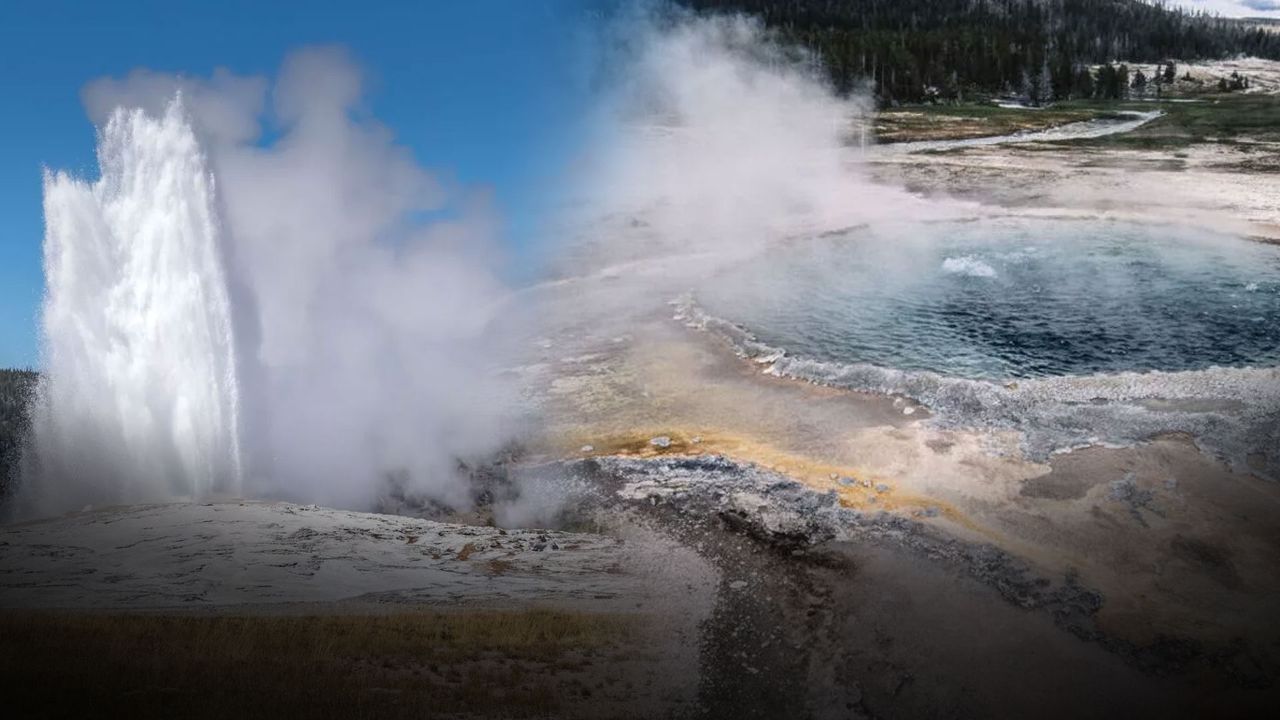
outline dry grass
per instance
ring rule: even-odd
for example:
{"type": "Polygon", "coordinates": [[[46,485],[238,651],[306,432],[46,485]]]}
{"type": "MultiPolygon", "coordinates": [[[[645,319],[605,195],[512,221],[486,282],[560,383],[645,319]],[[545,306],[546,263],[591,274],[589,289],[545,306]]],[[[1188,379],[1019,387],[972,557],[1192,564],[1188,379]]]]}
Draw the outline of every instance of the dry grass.
{"type": "Polygon", "coordinates": [[[369,616],[166,616],[13,612],[0,615],[0,675],[7,716],[27,718],[94,717],[167,718],[381,718],[455,716],[510,717],[558,716],[567,712],[566,702],[590,695],[592,665],[625,646],[634,636],[634,620],[619,616],[532,611],[522,612],[417,613],[369,616]]]}
{"type": "Polygon", "coordinates": [[[952,140],[1011,134],[1017,132],[1043,130],[1069,123],[1092,119],[1101,113],[1092,109],[1074,108],[1022,109],[970,104],[914,107],[887,111],[878,115],[875,124],[875,137],[881,142],[894,142],[952,140]]]}

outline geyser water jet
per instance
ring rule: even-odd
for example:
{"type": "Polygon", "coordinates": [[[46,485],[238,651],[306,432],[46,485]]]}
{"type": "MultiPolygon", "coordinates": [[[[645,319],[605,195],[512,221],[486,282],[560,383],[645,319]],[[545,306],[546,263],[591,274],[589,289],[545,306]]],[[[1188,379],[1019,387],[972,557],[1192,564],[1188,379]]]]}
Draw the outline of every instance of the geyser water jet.
{"type": "Polygon", "coordinates": [[[37,511],[64,507],[68,503],[105,503],[164,497],[190,497],[241,491],[237,382],[227,283],[220,255],[213,177],[179,100],[174,100],[159,118],[137,111],[116,110],[101,131],[98,156],[102,177],[92,184],[60,172],[45,174],[45,267],[47,290],[43,311],[44,371],[39,388],[34,425],[38,482],[29,483],[28,500],[37,511]]]}

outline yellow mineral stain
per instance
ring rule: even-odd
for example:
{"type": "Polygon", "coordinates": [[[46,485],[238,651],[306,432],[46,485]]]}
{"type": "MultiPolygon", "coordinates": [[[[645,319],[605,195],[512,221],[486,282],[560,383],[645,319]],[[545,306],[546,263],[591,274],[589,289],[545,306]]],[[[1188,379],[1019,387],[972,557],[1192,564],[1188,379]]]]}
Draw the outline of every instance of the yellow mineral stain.
{"type": "Polygon", "coordinates": [[[904,515],[933,508],[937,516],[925,520],[943,520],[992,540],[1002,539],[993,531],[975,522],[948,502],[924,495],[901,492],[893,481],[859,467],[832,464],[779,449],[773,445],[742,435],[709,428],[695,429],[663,427],[647,427],[621,433],[601,435],[577,434],[563,438],[552,446],[534,449],[543,453],[561,458],[615,456],[646,458],[670,456],[722,455],[736,462],[753,464],[776,471],[822,492],[835,490],[843,507],[873,512],[878,510],[904,515]],[[667,438],[669,442],[664,448],[651,441],[656,438],[667,438]],[[854,484],[846,486],[840,483],[840,478],[849,478],[854,484]],[[887,486],[887,491],[877,492],[876,486],[887,486]]]}

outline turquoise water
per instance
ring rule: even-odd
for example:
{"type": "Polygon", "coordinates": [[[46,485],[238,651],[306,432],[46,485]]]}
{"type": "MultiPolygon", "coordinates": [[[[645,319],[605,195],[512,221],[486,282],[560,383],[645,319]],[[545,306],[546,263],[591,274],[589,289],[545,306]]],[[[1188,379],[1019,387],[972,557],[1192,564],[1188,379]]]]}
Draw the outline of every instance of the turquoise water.
{"type": "Polygon", "coordinates": [[[860,363],[971,378],[996,379],[1154,370],[1177,371],[1222,366],[1266,366],[1280,364],[1280,247],[1171,227],[1114,222],[1051,220],[1004,220],[924,225],[891,233],[858,230],[789,242],[715,277],[697,294],[706,311],[746,327],[762,341],[799,356],[830,362],[860,363]]]}

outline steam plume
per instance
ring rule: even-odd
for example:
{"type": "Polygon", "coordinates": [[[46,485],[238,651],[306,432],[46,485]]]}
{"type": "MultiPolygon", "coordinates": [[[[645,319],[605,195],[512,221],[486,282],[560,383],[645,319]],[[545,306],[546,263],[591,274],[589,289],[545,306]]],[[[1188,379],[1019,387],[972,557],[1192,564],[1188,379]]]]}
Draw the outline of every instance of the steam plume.
{"type": "Polygon", "coordinates": [[[596,122],[597,134],[582,165],[576,186],[582,190],[568,206],[570,233],[608,261],[675,252],[704,252],[733,257],[786,237],[919,214],[924,209],[919,201],[900,190],[873,185],[860,169],[860,144],[870,105],[864,96],[841,97],[832,90],[812,57],[774,42],[758,21],[741,16],[699,16],[662,14],[627,20],[628,36],[640,38],[616,53],[610,66],[616,69],[596,122]]]}
{"type": "Polygon", "coordinates": [[[219,72],[207,81],[138,71],[124,79],[95,81],[83,93],[90,116],[100,127],[101,180],[90,183],[56,172],[46,182],[48,296],[44,312],[45,365],[34,458],[23,496],[30,510],[46,513],[91,503],[151,500],[224,492],[274,496],[344,507],[368,508],[393,476],[409,490],[455,505],[468,501],[456,461],[490,451],[501,441],[506,397],[487,369],[498,348],[490,321],[505,291],[496,274],[496,219],[483,194],[449,186],[419,166],[386,129],[361,113],[361,75],[340,50],[324,48],[295,53],[274,82],[219,72]],[[276,140],[261,142],[265,110],[280,132],[276,140]]]}

